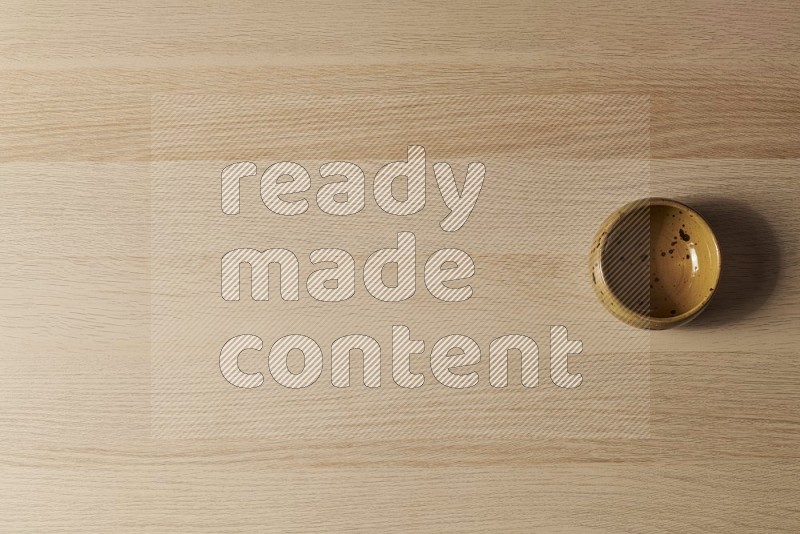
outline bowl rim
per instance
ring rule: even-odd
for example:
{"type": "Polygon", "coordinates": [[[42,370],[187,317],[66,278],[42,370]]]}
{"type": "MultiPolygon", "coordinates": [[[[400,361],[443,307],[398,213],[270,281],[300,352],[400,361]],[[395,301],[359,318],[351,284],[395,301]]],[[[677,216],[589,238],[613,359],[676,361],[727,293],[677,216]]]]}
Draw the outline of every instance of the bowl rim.
{"type": "Polygon", "coordinates": [[[629,324],[642,325],[650,329],[661,327],[666,327],[685,322],[694,318],[706,307],[717,290],[722,270],[722,255],[717,238],[710,224],[695,210],[689,206],[679,201],[663,197],[647,197],[629,202],[613,213],[602,225],[600,231],[605,233],[601,235],[598,241],[598,248],[597,265],[602,283],[607,290],[608,297],[615,305],[617,309],[629,316],[629,324]],[[602,253],[613,228],[636,208],[641,208],[645,202],[647,207],[656,206],[665,206],[686,211],[699,221],[711,238],[717,259],[716,266],[716,273],[713,290],[708,292],[702,300],[683,313],[669,317],[659,317],[640,313],[622,303],[609,288],[603,270],[602,253]]]}

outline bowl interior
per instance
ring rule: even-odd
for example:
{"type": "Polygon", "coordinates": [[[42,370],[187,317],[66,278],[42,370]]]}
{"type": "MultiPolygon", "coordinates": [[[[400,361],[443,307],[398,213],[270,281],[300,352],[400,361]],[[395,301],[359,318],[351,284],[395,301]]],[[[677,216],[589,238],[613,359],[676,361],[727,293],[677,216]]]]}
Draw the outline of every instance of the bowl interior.
{"type": "Polygon", "coordinates": [[[609,289],[623,306],[638,314],[665,320],[695,314],[708,302],[718,282],[720,271],[720,258],[717,243],[709,226],[697,213],[680,204],[664,201],[652,200],[647,203],[636,205],[624,213],[610,228],[601,253],[603,275],[609,289]]]}

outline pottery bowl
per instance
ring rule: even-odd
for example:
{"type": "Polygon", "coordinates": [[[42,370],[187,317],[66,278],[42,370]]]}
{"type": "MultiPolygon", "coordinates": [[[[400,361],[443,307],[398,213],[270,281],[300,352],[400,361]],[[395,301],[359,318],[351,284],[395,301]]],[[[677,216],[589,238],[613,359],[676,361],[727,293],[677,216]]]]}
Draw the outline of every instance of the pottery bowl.
{"type": "Polygon", "coordinates": [[[647,198],[628,203],[606,219],[593,241],[590,256],[590,269],[594,290],[602,304],[617,318],[630,325],[641,328],[659,330],[681,325],[696,317],[708,304],[717,286],[721,269],[721,257],[718,244],[712,230],[699,214],[684,204],[664,198],[647,198]]]}

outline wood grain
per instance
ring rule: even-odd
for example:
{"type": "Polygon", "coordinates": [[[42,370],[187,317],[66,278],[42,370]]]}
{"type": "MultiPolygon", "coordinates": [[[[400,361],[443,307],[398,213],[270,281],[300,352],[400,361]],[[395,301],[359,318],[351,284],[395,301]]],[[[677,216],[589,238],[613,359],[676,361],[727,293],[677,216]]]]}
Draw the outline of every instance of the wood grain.
{"type": "Polygon", "coordinates": [[[709,2],[625,5],[605,2],[458,2],[432,6],[415,2],[373,3],[140,2],[124,4],[107,0],[89,3],[4,1],[0,26],[0,188],[5,208],[0,214],[2,291],[0,295],[0,422],[0,531],[11,532],[474,531],[620,532],[797,531],[800,410],[798,349],[800,281],[797,206],[800,170],[798,37],[800,12],[792,2],[709,2]],[[154,93],[299,94],[553,94],[586,92],[649,94],[651,101],[651,181],[654,193],[689,202],[707,216],[736,263],[724,273],[718,297],[698,321],[679,331],[651,335],[651,438],[643,440],[520,440],[474,439],[445,442],[401,438],[339,441],[215,440],[154,440],[150,433],[150,105],[154,93]]]}

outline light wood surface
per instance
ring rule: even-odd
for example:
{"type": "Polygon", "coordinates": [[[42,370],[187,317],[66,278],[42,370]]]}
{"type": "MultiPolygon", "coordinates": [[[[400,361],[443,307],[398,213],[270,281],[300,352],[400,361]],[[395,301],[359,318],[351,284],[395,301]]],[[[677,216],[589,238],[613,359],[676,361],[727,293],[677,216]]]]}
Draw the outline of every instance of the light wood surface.
{"type": "Polygon", "coordinates": [[[797,531],[800,465],[800,350],[800,292],[797,200],[800,189],[799,8],[792,2],[723,2],[610,4],[606,2],[422,3],[178,2],[19,2],[3,2],[0,24],[0,181],[4,207],[0,218],[2,290],[0,294],[0,429],[0,530],[7,532],[166,532],[317,531],[682,532],[797,531]],[[151,104],[153,95],[162,94],[453,95],[645,94],[650,98],[651,193],[683,200],[705,214],[719,235],[727,267],[714,302],[696,322],[678,330],[650,334],[650,423],[648,439],[506,439],[479,437],[445,440],[395,436],[358,439],[156,439],[151,433],[151,104]]]}

